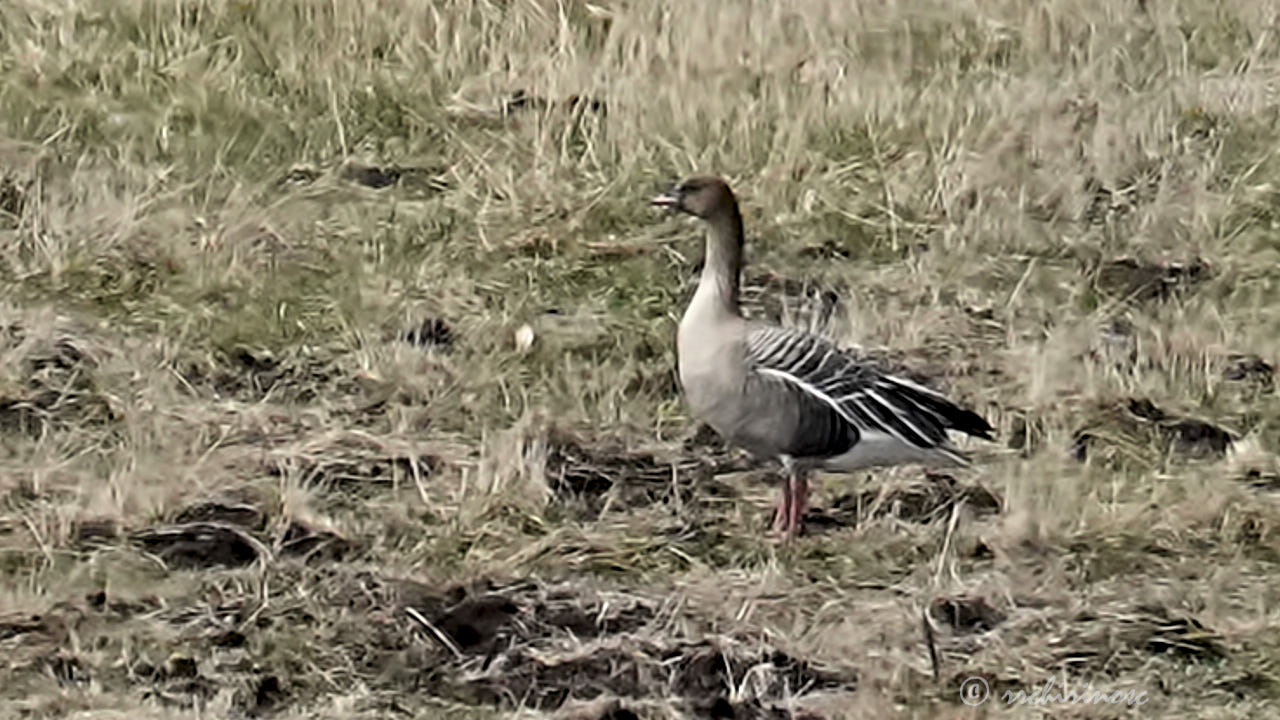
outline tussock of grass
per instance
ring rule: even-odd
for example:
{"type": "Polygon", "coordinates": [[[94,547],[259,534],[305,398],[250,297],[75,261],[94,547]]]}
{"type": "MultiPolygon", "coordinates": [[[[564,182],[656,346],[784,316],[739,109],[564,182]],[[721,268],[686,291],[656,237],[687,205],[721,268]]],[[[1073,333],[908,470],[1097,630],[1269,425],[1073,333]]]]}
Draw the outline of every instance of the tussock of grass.
{"type": "Polygon", "coordinates": [[[0,697],[23,716],[494,717],[971,717],[959,684],[980,673],[998,695],[1057,682],[1149,693],[1147,705],[1041,709],[1076,716],[1270,717],[1275,700],[1278,427],[1273,370],[1280,354],[1275,16],[1264,3],[833,3],[257,2],[13,2],[0,8],[0,697]],[[730,178],[748,219],[747,312],[825,332],[991,417],[1002,442],[972,447],[976,467],[947,477],[906,469],[821,481],[811,536],[785,548],[762,539],[771,475],[691,426],[677,397],[672,335],[700,255],[692,226],[655,217],[644,202],[668,181],[694,171],[730,178]]]}

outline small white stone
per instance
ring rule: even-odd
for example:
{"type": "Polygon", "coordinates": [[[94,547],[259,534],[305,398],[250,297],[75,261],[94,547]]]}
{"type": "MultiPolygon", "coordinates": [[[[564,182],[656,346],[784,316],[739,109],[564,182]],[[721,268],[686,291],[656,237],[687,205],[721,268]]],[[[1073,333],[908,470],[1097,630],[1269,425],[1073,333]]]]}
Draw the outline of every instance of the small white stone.
{"type": "Polygon", "coordinates": [[[535,340],[535,334],[531,325],[525,323],[515,330],[514,336],[515,344],[518,351],[523,352],[528,351],[532,346],[535,340]]]}

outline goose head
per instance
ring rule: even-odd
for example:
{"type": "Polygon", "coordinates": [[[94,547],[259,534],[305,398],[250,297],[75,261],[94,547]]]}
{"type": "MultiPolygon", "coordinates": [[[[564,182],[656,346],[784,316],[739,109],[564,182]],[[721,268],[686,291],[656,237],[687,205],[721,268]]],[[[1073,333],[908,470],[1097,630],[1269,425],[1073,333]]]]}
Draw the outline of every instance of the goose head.
{"type": "Polygon", "coordinates": [[[704,220],[709,220],[730,212],[736,207],[736,201],[727,183],[720,178],[707,176],[696,176],[685,179],[666,192],[656,197],[651,201],[653,205],[689,214],[704,220]]]}

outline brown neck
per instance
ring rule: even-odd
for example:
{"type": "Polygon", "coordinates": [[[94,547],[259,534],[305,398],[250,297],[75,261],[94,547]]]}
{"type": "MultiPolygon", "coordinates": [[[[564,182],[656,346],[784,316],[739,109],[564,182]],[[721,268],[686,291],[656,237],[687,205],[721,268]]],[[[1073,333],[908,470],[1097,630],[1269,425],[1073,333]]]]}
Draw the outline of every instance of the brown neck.
{"type": "Polygon", "coordinates": [[[743,223],[737,206],[735,202],[724,211],[708,219],[709,231],[706,242],[704,262],[699,287],[704,292],[713,292],[723,307],[737,315],[739,311],[739,291],[740,275],[743,265],[743,223]]]}

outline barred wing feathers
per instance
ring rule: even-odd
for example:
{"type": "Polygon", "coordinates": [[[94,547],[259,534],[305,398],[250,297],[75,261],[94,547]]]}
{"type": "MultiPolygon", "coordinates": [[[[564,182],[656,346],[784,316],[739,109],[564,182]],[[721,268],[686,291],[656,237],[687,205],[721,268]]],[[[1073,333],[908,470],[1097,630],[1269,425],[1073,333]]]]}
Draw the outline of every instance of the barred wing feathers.
{"type": "Polygon", "coordinates": [[[938,451],[963,464],[967,460],[949,445],[947,429],[991,440],[992,427],[976,413],[958,407],[940,394],[907,380],[889,375],[820,337],[788,328],[760,325],[748,329],[746,348],[748,369],[761,377],[789,387],[794,396],[801,398],[802,415],[792,445],[806,455],[833,455],[843,451],[837,444],[825,442],[824,438],[848,437],[855,445],[859,438],[880,438],[899,441],[908,449],[938,451]],[[843,428],[832,428],[833,423],[847,425],[843,428]]]}

